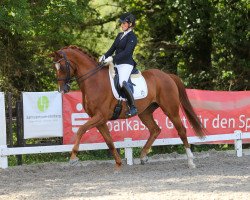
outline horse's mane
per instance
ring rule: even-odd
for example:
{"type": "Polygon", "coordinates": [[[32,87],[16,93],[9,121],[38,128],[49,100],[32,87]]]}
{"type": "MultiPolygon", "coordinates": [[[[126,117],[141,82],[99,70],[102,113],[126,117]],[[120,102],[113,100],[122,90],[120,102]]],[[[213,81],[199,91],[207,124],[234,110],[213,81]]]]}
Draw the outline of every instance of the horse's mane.
{"type": "Polygon", "coordinates": [[[60,49],[60,50],[67,49],[72,49],[76,50],[81,53],[88,56],[89,57],[96,62],[97,59],[87,51],[75,45],[68,45],[70,46],[66,46],[60,49]]]}

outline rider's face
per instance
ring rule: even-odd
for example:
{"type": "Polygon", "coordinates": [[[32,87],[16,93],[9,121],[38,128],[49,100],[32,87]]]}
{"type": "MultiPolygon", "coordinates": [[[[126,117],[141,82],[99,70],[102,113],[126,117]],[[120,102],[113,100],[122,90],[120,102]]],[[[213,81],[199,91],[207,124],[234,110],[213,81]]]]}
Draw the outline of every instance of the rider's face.
{"type": "Polygon", "coordinates": [[[121,27],[122,31],[126,31],[129,27],[129,26],[128,22],[123,22],[122,24],[121,22],[121,27]]]}

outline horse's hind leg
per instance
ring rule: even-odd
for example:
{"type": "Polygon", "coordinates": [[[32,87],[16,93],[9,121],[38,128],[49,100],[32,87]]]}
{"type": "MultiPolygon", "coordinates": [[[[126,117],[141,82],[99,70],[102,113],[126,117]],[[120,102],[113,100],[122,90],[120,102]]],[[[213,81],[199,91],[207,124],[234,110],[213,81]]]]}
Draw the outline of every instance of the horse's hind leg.
{"type": "Polygon", "coordinates": [[[146,163],[148,159],[147,155],[149,151],[150,148],[155,140],[158,136],[160,134],[161,130],[154,120],[153,116],[151,111],[147,110],[145,111],[139,115],[139,117],[145,126],[149,129],[150,135],[150,136],[143,148],[141,152],[140,158],[141,162],[141,164],[145,164],[145,161],[146,163]]]}
{"type": "Polygon", "coordinates": [[[194,163],[193,162],[193,155],[191,151],[190,146],[188,142],[186,133],[186,129],[183,125],[181,119],[179,115],[179,107],[173,112],[167,113],[168,116],[170,120],[171,120],[175,127],[178,133],[178,134],[182,141],[184,145],[186,152],[186,153],[188,160],[188,164],[189,168],[194,168],[196,167],[194,163]]]}
{"type": "Polygon", "coordinates": [[[120,156],[117,151],[115,147],[111,136],[110,135],[110,131],[109,133],[108,126],[105,124],[103,124],[97,127],[98,129],[102,135],[106,143],[109,148],[109,149],[114,157],[116,163],[115,168],[116,170],[120,169],[122,162],[120,156]]]}
{"type": "Polygon", "coordinates": [[[186,133],[186,129],[183,125],[180,118],[179,114],[173,117],[171,116],[169,116],[170,119],[173,123],[175,127],[178,132],[178,134],[182,141],[184,145],[186,152],[186,153],[188,160],[188,164],[189,168],[194,168],[196,167],[193,161],[193,153],[191,151],[190,146],[188,142],[186,133]]]}

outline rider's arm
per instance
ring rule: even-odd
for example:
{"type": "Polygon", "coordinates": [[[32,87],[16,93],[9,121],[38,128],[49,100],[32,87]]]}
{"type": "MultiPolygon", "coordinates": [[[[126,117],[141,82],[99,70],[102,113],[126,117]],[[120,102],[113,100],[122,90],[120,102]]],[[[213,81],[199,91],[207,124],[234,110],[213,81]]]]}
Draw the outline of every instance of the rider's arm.
{"type": "Polygon", "coordinates": [[[109,50],[104,54],[106,59],[107,57],[108,59],[108,57],[113,55],[113,54],[116,49],[117,43],[119,42],[120,38],[120,37],[122,33],[119,33],[116,38],[109,50]]]}

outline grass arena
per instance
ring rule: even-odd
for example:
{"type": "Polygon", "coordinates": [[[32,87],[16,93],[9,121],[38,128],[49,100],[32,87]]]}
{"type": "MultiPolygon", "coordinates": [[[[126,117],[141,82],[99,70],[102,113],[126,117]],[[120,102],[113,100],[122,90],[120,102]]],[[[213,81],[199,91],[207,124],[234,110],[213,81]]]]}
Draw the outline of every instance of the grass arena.
{"type": "Polygon", "coordinates": [[[249,199],[250,193],[250,156],[236,157],[235,152],[220,152],[211,150],[206,152],[194,152],[196,169],[189,169],[187,164],[185,155],[173,153],[172,154],[156,155],[150,157],[149,162],[144,165],[139,164],[139,160],[135,160],[135,164],[131,166],[124,164],[120,172],[115,174],[114,167],[114,161],[87,161],[81,162],[76,166],[71,166],[67,163],[45,163],[41,164],[17,166],[6,169],[0,169],[0,200],[13,199],[35,199],[39,200],[48,199],[63,199],[67,200],[88,199],[190,199],[241,199],[239,200],[249,199]]]}

